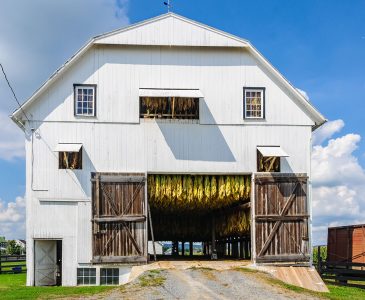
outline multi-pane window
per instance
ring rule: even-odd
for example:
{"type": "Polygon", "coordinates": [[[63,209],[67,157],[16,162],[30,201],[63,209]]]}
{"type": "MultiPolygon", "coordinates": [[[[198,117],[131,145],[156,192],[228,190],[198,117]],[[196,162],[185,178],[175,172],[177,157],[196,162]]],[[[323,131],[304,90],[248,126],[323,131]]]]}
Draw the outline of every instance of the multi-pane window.
{"type": "Polygon", "coordinates": [[[100,284],[103,285],[118,285],[119,283],[119,269],[117,268],[101,268],[100,271],[100,284]]]}
{"type": "Polygon", "coordinates": [[[77,268],[77,284],[80,285],[95,285],[96,283],[96,268],[77,268]]]}
{"type": "Polygon", "coordinates": [[[245,88],[244,91],[244,117],[247,118],[254,118],[252,119],[264,118],[264,89],[262,88],[245,88]]]}
{"type": "Polygon", "coordinates": [[[199,98],[177,97],[140,97],[140,118],[151,118],[174,119],[199,119],[199,98]]]}
{"type": "Polygon", "coordinates": [[[75,108],[75,115],[78,116],[95,116],[96,90],[96,86],[94,85],[76,85],[74,86],[75,108]]]}

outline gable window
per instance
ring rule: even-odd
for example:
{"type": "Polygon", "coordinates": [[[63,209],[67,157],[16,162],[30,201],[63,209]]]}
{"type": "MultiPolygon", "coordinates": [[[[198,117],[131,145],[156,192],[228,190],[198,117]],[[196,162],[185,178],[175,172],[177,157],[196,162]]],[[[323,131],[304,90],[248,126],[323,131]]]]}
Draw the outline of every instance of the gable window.
{"type": "Polygon", "coordinates": [[[75,112],[75,116],[95,116],[96,114],[96,109],[95,111],[96,103],[96,85],[87,85],[75,84],[74,87],[74,98],[75,112]]]}
{"type": "Polygon", "coordinates": [[[119,283],[119,269],[117,268],[101,268],[100,271],[100,284],[103,285],[118,285],[119,283]]]}
{"type": "Polygon", "coordinates": [[[264,107],[265,103],[265,88],[244,88],[244,118],[249,119],[261,119],[265,118],[264,111],[265,113],[264,107]]]}
{"type": "Polygon", "coordinates": [[[78,143],[71,144],[65,143],[59,143],[57,146],[55,151],[58,152],[58,159],[59,169],[82,169],[82,144],[78,143]]]}

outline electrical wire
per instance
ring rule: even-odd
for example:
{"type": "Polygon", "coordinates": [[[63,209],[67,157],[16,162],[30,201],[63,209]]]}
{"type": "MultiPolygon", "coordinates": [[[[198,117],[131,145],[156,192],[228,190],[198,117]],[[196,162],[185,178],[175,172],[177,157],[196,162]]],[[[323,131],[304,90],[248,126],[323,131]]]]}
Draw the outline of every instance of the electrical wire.
{"type": "MultiPolygon", "coordinates": [[[[33,150],[34,145],[33,145],[35,130],[31,130],[31,152],[32,150],[31,157],[31,187],[32,191],[47,191],[49,190],[42,189],[40,190],[34,189],[33,184],[33,179],[34,159],[34,148],[33,150]]],[[[0,66],[5,79],[14,97],[14,98],[18,105],[20,110],[21,110],[28,122],[31,122],[21,105],[16,96],[15,92],[10,83],[7,76],[2,64],[0,62],[0,66]]],[[[74,182],[81,190],[84,194],[85,193],[82,188],[68,171],[67,169],[66,172],[74,182]]],[[[48,144],[44,139],[42,136],[41,140],[46,144],[47,148],[55,157],[58,161],[58,157],[53,152],[48,144]]]]}
{"type": "Polygon", "coordinates": [[[17,98],[13,88],[12,87],[8,79],[5,71],[2,64],[0,62],[0,66],[5,79],[14,97],[14,98],[18,105],[20,109],[23,113],[28,122],[30,122],[29,118],[28,117],[22,107],[20,103],[17,98]]]}

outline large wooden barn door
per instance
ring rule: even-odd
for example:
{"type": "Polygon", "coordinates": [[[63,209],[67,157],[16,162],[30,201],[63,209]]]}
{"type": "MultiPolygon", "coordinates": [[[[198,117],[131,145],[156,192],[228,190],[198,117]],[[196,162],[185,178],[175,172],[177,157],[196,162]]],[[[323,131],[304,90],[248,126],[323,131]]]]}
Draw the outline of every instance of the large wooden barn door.
{"type": "Polygon", "coordinates": [[[302,174],[283,174],[271,175],[257,174],[255,177],[255,226],[256,248],[256,262],[286,262],[309,261],[308,213],[307,192],[307,176],[302,174]]]}
{"type": "Polygon", "coordinates": [[[112,262],[147,262],[147,233],[145,191],[145,184],[146,182],[144,174],[118,174],[92,173],[92,182],[93,244],[93,263],[112,262]]]}

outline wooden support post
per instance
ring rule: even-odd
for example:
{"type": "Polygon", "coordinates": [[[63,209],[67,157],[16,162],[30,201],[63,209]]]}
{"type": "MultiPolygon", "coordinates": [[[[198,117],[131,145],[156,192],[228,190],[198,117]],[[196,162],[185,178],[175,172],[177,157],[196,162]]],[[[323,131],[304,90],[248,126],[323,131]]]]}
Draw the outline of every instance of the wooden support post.
{"type": "Polygon", "coordinates": [[[322,271],[321,268],[321,255],[320,250],[321,252],[321,246],[317,246],[317,270],[320,276],[322,272],[320,271],[322,271]]]}
{"type": "Polygon", "coordinates": [[[154,234],[152,220],[150,209],[149,203],[147,204],[148,210],[148,215],[151,235],[153,248],[154,260],[157,261],[156,251],[155,246],[154,234]]]}
{"type": "Polygon", "coordinates": [[[207,254],[206,247],[206,243],[204,242],[202,242],[203,255],[206,256],[207,254]]]}
{"type": "Polygon", "coordinates": [[[212,260],[216,260],[217,259],[216,242],[215,225],[215,218],[213,214],[212,219],[212,241],[211,258],[212,260]]]}
{"type": "Polygon", "coordinates": [[[172,254],[173,256],[177,256],[178,254],[178,243],[177,241],[173,241],[172,246],[172,254]]]}
{"type": "Polygon", "coordinates": [[[243,259],[244,257],[244,249],[243,245],[244,247],[243,242],[243,238],[240,238],[240,243],[239,241],[240,245],[240,251],[239,249],[240,253],[238,254],[240,254],[240,258],[243,259]]]}
{"type": "MultiPolygon", "coordinates": [[[[100,213],[100,192],[101,194],[100,185],[100,176],[101,175],[97,174],[94,176],[96,177],[95,188],[95,215],[92,217],[99,217],[100,213]]],[[[94,234],[97,234],[100,230],[100,224],[98,223],[93,222],[93,226],[94,234]]]]}
{"type": "Polygon", "coordinates": [[[239,243],[237,239],[235,241],[235,258],[239,258],[239,244],[237,243],[239,243]]]}
{"type": "Polygon", "coordinates": [[[248,239],[245,239],[244,246],[244,258],[247,259],[249,258],[249,254],[248,252],[249,248],[249,244],[248,239]]]}
{"type": "Polygon", "coordinates": [[[193,256],[193,243],[191,240],[189,243],[189,255],[192,256],[193,256]]]}
{"type": "Polygon", "coordinates": [[[185,241],[182,241],[182,256],[185,256],[185,241]]]}

